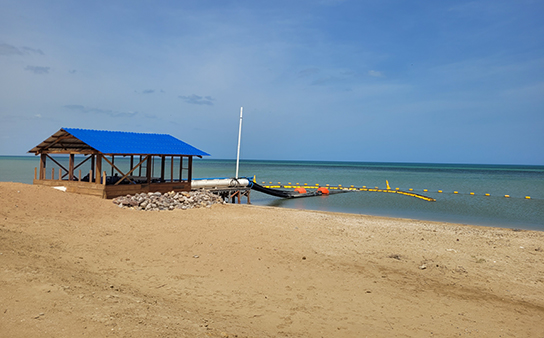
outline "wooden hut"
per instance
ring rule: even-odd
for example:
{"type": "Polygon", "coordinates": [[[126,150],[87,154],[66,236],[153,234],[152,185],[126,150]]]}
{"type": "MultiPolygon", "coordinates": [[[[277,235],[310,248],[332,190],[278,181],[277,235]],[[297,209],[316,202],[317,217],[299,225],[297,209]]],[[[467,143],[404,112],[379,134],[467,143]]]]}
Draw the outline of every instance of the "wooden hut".
{"type": "Polygon", "coordinates": [[[65,187],[68,192],[96,195],[107,198],[143,192],[189,191],[191,187],[193,157],[209,156],[210,155],[178,139],[166,134],[154,134],[65,128],[61,129],[28,152],[40,156],[40,165],[35,170],[33,183],[37,185],[56,186],[65,187]],[[82,172],[81,167],[90,169],[82,172]],[[48,161],[52,168],[48,171],[48,161]],[[118,164],[114,163],[118,158],[118,164]]]}

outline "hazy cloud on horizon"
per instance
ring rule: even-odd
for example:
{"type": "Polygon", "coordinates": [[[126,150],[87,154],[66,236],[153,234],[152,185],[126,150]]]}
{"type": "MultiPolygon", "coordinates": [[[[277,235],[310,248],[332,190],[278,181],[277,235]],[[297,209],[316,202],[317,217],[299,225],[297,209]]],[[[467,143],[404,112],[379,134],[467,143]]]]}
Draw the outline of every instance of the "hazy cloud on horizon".
{"type": "Polygon", "coordinates": [[[191,104],[202,105],[213,105],[213,103],[214,99],[210,96],[200,96],[193,94],[192,95],[186,96],[177,96],[181,99],[187,103],[191,104]]]}
{"type": "Polygon", "coordinates": [[[24,69],[34,73],[35,74],[45,74],[49,73],[50,67],[38,66],[29,66],[31,65],[27,66],[24,69]]]}

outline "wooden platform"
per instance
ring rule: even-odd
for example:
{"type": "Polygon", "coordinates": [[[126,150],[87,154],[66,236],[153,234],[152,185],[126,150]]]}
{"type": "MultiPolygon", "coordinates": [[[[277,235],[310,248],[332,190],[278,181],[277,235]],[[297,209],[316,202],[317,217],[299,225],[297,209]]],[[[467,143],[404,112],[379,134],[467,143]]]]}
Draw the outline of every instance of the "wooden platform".
{"type": "Polygon", "coordinates": [[[190,182],[171,182],[144,184],[107,185],[93,182],[85,182],[62,180],[42,180],[34,179],[33,184],[53,187],[60,186],[66,187],[66,191],[74,193],[92,195],[98,196],[109,199],[129,194],[132,195],[139,193],[158,192],[164,193],[172,191],[190,191],[190,182]]]}

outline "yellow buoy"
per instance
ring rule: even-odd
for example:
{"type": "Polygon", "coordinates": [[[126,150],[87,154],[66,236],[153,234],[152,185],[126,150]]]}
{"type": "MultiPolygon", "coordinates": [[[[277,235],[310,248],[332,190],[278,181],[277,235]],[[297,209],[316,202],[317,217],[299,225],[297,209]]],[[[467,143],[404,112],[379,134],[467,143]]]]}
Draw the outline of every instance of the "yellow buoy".
{"type": "Polygon", "coordinates": [[[454,194],[458,194],[458,191],[454,191],[454,194]]]}
{"type": "Polygon", "coordinates": [[[529,196],[525,196],[525,199],[531,199],[531,197],[529,196]]]}
{"type": "Polygon", "coordinates": [[[411,188],[409,188],[409,191],[413,191],[413,189],[411,188]]]}
{"type": "Polygon", "coordinates": [[[511,195],[506,195],[503,197],[509,198],[510,196],[511,195]]]}
{"type": "Polygon", "coordinates": [[[426,192],[429,190],[425,189],[422,191],[426,192]]]}
{"type": "Polygon", "coordinates": [[[486,193],[485,196],[490,196],[490,194],[488,193],[486,193]]]}
{"type": "Polygon", "coordinates": [[[474,192],[470,192],[470,195],[474,195],[474,192]]]}
{"type": "Polygon", "coordinates": [[[391,189],[389,183],[387,179],[386,182],[386,186],[387,190],[390,190],[391,189]]]}
{"type": "Polygon", "coordinates": [[[398,188],[398,187],[394,189],[396,190],[401,190],[398,188]]]}

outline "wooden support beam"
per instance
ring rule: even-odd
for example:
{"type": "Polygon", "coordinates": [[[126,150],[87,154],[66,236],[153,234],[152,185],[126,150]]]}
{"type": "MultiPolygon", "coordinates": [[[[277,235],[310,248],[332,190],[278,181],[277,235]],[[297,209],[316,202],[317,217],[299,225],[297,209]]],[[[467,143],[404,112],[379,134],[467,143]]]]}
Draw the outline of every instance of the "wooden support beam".
{"type": "MultiPolygon", "coordinates": [[[[113,185],[117,185],[121,182],[135,170],[139,168],[140,168],[140,174],[141,172],[141,165],[147,160],[149,156],[146,156],[142,161],[141,159],[137,166],[133,168],[126,174],[117,182],[113,185]]],[[[142,157],[141,155],[140,158],[142,157]]]]}
{"type": "Polygon", "coordinates": [[[89,182],[93,182],[94,178],[95,166],[95,154],[92,154],[91,157],[91,172],[89,178],[89,182]]]}
{"type": "MultiPolygon", "coordinates": [[[[114,170],[115,156],[113,155],[111,155],[111,164],[110,162],[111,168],[111,176],[115,175],[114,174],[114,170]]],[[[104,158],[106,159],[105,155],[104,158]]]]}
{"type": "Polygon", "coordinates": [[[152,155],[148,155],[150,156],[147,156],[147,164],[146,173],[147,183],[149,184],[151,183],[152,171],[152,155]]]}
{"type": "Polygon", "coordinates": [[[102,165],[102,161],[103,155],[101,154],[97,154],[96,157],[96,168],[95,175],[96,173],[95,182],[97,183],[101,182],[102,165]]]}
{"type": "Polygon", "coordinates": [[[179,180],[180,182],[183,181],[183,156],[180,156],[179,159],[179,180]]]}
{"type": "Polygon", "coordinates": [[[164,155],[162,155],[161,158],[161,173],[160,182],[164,182],[165,180],[165,161],[166,159],[164,155]]]}
{"type": "Polygon", "coordinates": [[[74,178],[74,164],[75,156],[74,154],[70,154],[69,157],[69,171],[68,173],[69,179],[71,182],[74,178]]]}
{"type": "Polygon", "coordinates": [[[192,172],[193,156],[188,156],[188,176],[187,181],[188,179],[189,184],[191,184],[192,178],[192,172]]]}
{"type": "Polygon", "coordinates": [[[57,136],[56,140],[47,145],[46,148],[48,148],[62,140],[69,138],[73,138],[72,137],[71,135],[63,135],[58,137],[57,136]]]}
{"type": "Polygon", "coordinates": [[[46,176],[45,170],[46,168],[46,161],[47,157],[45,153],[44,155],[43,152],[40,157],[40,167],[39,174],[40,180],[44,180],[46,176]]]}
{"type": "MultiPolygon", "coordinates": [[[[110,162],[105,156],[103,157],[106,162],[111,165],[112,169],[112,177],[113,175],[113,169],[117,170],[122,176],[123,178],[118,181],[119,182],[126,178],[129,182],[134,183],[131,179],[127,177],[128,175],[129,174],[125,175],[118,167],[115,166],[113,162],[110,162]]],[[[129,171],[132,172],[132,171],[133,170],[129,171]]],[[[116,183],[117,185],[117,182],[116,183]]]]}
{"type": "MultiPolygon", "coordinates": [[[[73,168],[73,173],[77,169],[92,157],[92,155],[85,158],[85,159],[73,168]]],[[[67,175],[68,174],[64,174],[63,177],[67,175]]],[[[73,155],[75,154],[70,154],[73,155]]],[[[75,160],[74,161],[75,163],[75,160]]]]}
{"type": "Polygon", "coordinates": [[[58,162],[53,158],[47,154],[45,155],[61,168],[68,172],[68,171],[63,165],[58,162]]]}
{"type": "Polygon", "coordinates": [[[170,173],[170,182],[173,182],[174,180],[174,175],[173,177],[174,171],[174,156],[171,156],[170,162],[171,160],[170,173]]]}
{"type": "Polygon", "coordinates": [[[70,154],[68,153],[87,155],[92,154],[96,154],[96,151],[94,150],[80,150],[76,149],[72,150],[61,150],[51,149],[47,149],[47,153],[50,154],[70,154]]]}

